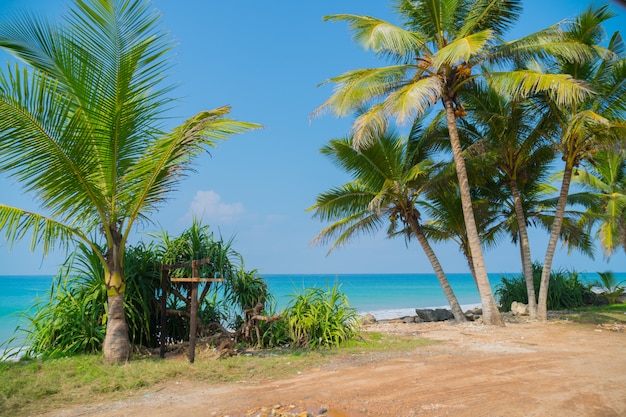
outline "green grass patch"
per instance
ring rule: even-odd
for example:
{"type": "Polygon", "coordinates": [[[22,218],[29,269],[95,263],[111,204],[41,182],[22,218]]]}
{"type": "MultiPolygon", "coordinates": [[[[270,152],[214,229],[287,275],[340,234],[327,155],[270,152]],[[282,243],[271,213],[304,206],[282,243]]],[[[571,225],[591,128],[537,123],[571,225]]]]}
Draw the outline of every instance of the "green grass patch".
{"type": "Polygon", "coordinates": [[[614,305],[587,307],[583,307],[575,309],[561,317],[583,324],[592,324],[592,325],[617,323],[622,324],[626,324],[626,304],[612,304],[614,305]]]}
{"type": "Polygon", "coordinates": [[[181,381],[199,381],[216,384],[253,381],[265,378],[283,378],[321,366],[344,355],[365,354],[375,354],[379,352],[409,352],[437,342],[409,337],[363,332],[358,340],[346,342],[337,348],[303,349],[279,349],[263,350],[223,359],[217,359],[212,351],[197,348],[195,364],[190,364],[184,356],[163,360],[146,357],[136,357],[129,363],[122,365],[105,365],[99,355],[83,355],[64,358],[16,362],[0,362],[0,409],[4,417],[11,417],[38,414],[74,405],[99,403],[126,398],[146,392],[155,386],[181,381]]]}

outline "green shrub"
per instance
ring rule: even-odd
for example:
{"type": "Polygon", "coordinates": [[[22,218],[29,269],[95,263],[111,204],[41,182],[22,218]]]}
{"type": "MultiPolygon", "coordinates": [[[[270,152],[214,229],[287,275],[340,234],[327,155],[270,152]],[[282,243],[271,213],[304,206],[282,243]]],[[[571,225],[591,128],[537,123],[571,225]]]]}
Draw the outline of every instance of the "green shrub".
{"type": "MultiPolygon", "coordinates": [[[[563,310],[575,308],[584,305],[585,296],[589,291],[579,278],[579,274],[574,271],[570,272],[559,270],[551,272],[548,293],[547,306],[548,310],[563,310]]],[[[515,301],[528,304],[528,298],[525,279],[522,275],[515,277],[502,277],[500,285],[497,286],[495,293],[502,311],[510,311],[512,302],[515,301]]],[[[535,288],[535,292],[538,296],[541,279],[542,266],[538,264],[533,264],[533,279],[535,288]]]]}
{"type": "Polygon", "coordinates": [[[294,295],[284,314],[287,318],[291,338],[295,346],[308,348],[337,346],[347,340],[354,338],[358,333],[358,319],[357,311],[349,304],[346,295],[339,291],[339,286],[335,285],[331,288],[324,289],[318,288],[306,288],[302,293],[294,295]]]}

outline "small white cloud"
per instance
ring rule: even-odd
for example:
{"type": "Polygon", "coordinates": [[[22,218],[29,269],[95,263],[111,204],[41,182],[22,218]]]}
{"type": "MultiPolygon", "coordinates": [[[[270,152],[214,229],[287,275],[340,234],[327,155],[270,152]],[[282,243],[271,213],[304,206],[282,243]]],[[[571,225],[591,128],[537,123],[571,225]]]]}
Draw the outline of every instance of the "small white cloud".
{"type": "Polygon", "coordinates": [[[190,206],[190,214],[200,219],[220,224],[227,223],[231,223],[237,220],[243,215],[245,211],[241,203],[234,203],[230,204],[223,202],[220,195],[211,190],[204,191],[198,190],[190,206]]]}

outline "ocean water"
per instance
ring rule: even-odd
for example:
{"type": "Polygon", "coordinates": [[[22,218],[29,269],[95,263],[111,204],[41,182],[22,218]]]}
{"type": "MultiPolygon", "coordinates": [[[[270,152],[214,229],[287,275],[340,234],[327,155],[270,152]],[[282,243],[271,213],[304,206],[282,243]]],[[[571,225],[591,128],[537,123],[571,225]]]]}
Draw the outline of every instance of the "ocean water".
{"type": "MultiPolygon", "coordinates": [[[[414,314],[415,308],[438,307],[447,307],[447,302],[434,274],[287,274],[275,275],[262,275],[267,281],[269,288],[275,299],[278,312],[286,307],[294,294],[301,293],[303,289],[312,287],[325,288],[337,284],[353,306],[361,313],[371,313],[378,319],[398,317],[414,314]]],[[[53,280],[53,276],[0,276],[0,288],[4,289],[0,295],[0,345],[13,337],[17,326],[27,327],[28,322],[19,316],[32,307],[36,299],[46,296],[53,280]]],[[[480,301],[478,292],[470,274],[447,274],[448,280],[461,305],[467,308],[479,305],[480,301]]],[[[502,276],[516,276],[520,274],[497,273],[489,275],[493,291],[497,288],[502,276]]],[[[617,281],[626,280],[626,273],[616,273],[617,281]]],[[[596,280],[597,276],[583,276],[584,281],[596,280]]],[[[18,346],[22,339],[18,338],[11,345],[18,346]]]]}
{"type": "MultiPolygon", "coordinates": [[[[37,299],[46,296],[46,292],[51,288],[52,276],[0,276],[0,288],[2,288],[0,295],[0,344],[13,337],[16,327],[20,326],[24,327],[28,322],[21,317],[22,314],[27,313],[37,299]]],[[[18,344],[19,338],[14,345],[18,344]]]]}
{"type": "MultiPolygon", "coordinates": [[[[371,313],[378,317],[401,311],[412,311],[416,308],[434,307],[448,305],[443,292],[434,274],[343,274],[339,275],[310,274],[293,275],[265,275],[271,293],[275,296],[279,310],[288,304],[293,294],[302,292],[304,288],[317,287],[326,288],[335,284],[339,285],[342,292],[346,294],[350,303],[361,313],[371,313]]],[[[448,280],[460,303],[466,305],[474,305],[480,302],[478,291],[470,274],[447,274],[448,280]]],[[[500,280],[500,274],[489,277],[493,285],[500,280]]]]}

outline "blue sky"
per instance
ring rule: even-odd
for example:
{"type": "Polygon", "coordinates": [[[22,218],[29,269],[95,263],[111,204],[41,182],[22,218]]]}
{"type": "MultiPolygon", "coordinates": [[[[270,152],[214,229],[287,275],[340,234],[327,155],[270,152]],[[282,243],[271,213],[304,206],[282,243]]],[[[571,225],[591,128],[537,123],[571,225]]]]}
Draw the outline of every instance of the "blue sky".
{"type": "MultiPolygon", "coordinates": [[[[244,256],[246,269],[258,269],[262,274],[295,273],[432,273],[430,265],[415,241],[407,247],[402,239],[388,240],[383,235],[362,237],[326,256],[327,247],[312,247],[309,242],[324,226],[305,211],[314,201],[316,195],[346,181],[346,177],[319,154],[319,150],[329,139],[343,137],[349,132],[351,120],[324,116],[310,121],[310,113],[329,96],[332,86],[318,86],[322,81],[351,69],[382,64],[375,57],[359,48],[352,40],[345,23],[323,23],[322,16],[335,13],[365,14],[396,22],[389,1],[324,0],[305,2],[284,0],[236,2],[205,0],[156,0],[152,3],[163,13],[162,23],[173,35],[177,42],[174,66],[169,79],[180,84],[175,93],[181,101],[170,115],[173,125],[200,111],[228,104],[232,106],[232,116],[238,119],[263,124],[265,129],[236,136],[199,160],[196,169],[153,219],[154,223],[138,229],[136,238],[149,240],[145,233],[163,228],[174,235],[189,226],[194,212],[218,234],[235,239],[234,248],[244,256]]],[[[524,2],[524,14],[509,38],[516,38],[575,15],[590,2],[567,0],[529,0],[524,2]]],[[[25,243],[16,244],[10,252],[7,242],[0,240],[0,275],[25,274],[54,274],[65,257],[64,253],[54,252],[44,257],[39,248],[32,254],[25,243]]],[[[562,249],[557,254],[553,266],[587,272],[610,270],[626,272],[626,257],[623,252],[615,254],[607,263],[598,247],[595,261],[575,253],[570,256],[562,249]]],[[[3,20],[13,11],[28,10],[54,17],[61,15],[69,0],[0,0],[3,20]]],[[[520,272],[518,249],[506,240],[497,247],[485,251],[485,262],[489,272],[520,272]]],[[[7,177],[0,177],[0,202],[35,211],[37,204],[7,177]]],[[[446,272],[468,272],[466,261],[452,243],[434,246],[446,272]]],[[[543,231],[530,235],[533,260],[543,260],[548,239],[543,231]]],[[[613,1],[613,9],[620,14],[607,26],[610,33],[626,26],[626,8],[613,1]]],[[[2,66],[9,57],[0,51],[2,66]]]]}

